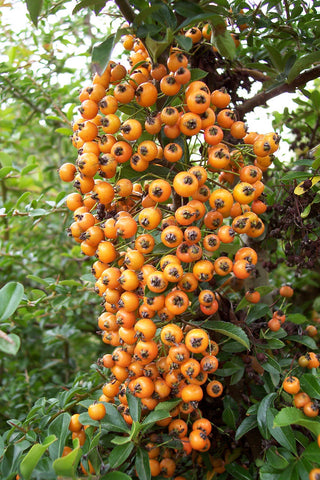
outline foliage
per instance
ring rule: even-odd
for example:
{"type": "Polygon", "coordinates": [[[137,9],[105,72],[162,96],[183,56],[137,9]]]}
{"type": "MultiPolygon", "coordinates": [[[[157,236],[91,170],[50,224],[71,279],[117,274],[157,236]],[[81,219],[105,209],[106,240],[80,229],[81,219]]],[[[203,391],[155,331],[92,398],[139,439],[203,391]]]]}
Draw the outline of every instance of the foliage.
{"type": "MultiPolygon", "coordinates": [[[[147,443],[160,444],[162,454],[173,456],[177,461],[176,474],[188,479],[198,478],[283,480],[288,475],[293,479],[307,479],[312,468],[319,467],[319,417],[311,418],[293,405],[292,396],[282,387],[284,378],[293,375],[299,377],[301,389],[314,400],[320,400],[320,385],[317,365],[311,369],[310,354],[318,354],[320,298],[318,294],[320,245],[318,209],[319,195],[319,87],[305,84],[319,76],[319,37],[320,18],[318,2],[264,2],[252,7],[241,1],[194,2],[190,1],[116,1],[116,8],[101,0],[79,1],[69,18],[67,13],[68,3],[27,0],[30,18],[37,28],[30,41],[30,25],[20,33],[3,24],[5,35],[0,39],[6,59],[0,64],[2,80],[0,134],[3,147],[0,153],[0,178],[2,193],[0,216],[4,234],[1,241],[0,339],[1,403],[0,471],[2,479],[36,479],[77,478],[89,475],[102,480],[150,479],[150,470],[147,443]],[[69,138],[78,101],[77,90],[89,84],[89,53],[96,69],[101,73],[115,55],[114,48],[125,34],[133,34],[144,42],[152,61],[165,62],[173,41],[190,56],[193,79],[204,78],[211,90],[225,86],[240,119],[257,106],[286,91],[300,89],[295,112],[274,113],[275,131],[288,127],[295,138],[289,138],[295,157],[283,165],[276,157],[264,176],[267,211],[263,216],[266,232],[257,239],[246,238],[245,243],[255,248],[259,256],[258,275],[243,282],[235,282],[232,275],[218,282],[219,312],[206,321],[205,327],[219,344],[219,367],[214,376],[224,383],[223,397],[214,398],[206,395],[199,405],[203,414],[213,425],[212,446],[209,452],[184,455],[180,439],[166,433],[157,423],[167,419],[177,400],[161,402],[147,415],[138,398],[126,391],[132,425],[128,424],[113,403],[104,403],[107,415],[100,421],[93,420],[86,412],[94,399],[99,400],[102,386],[110,380],[110,370],[96,361],[99,356],[112,351],[111,346],[102,343],[95,335],[98,301],[93,294],[95,278],[90,272],[91,261],[65,233],[71,218],[64,201],[71,189],[61,184],[56,171],[61,164],[74,161],[75,154],[69,138]],[[202,25],[208,21],[212,28],[212,37],[195,45],[182,33],[192,26],[202,25]],[[70,421],[74,413],[80,413],[79,421],[87,426],[84,443],[71,436],[70,421]],[[262,301],[252,305],[243,295],[250,286],[260,292],[262,301]],[[276,332],[267,326],[277,313],[286,315],[286,321],[276,332]],[[279,287],[288,284],[294,285],[294,297],[287,298],[279,294],[279,287]],[[127,19],[129,25],[109,27],[110,19],[127,19]],[[106,16],[108,28],[98,22],[106,16]],[[310,333],[309,325],[316,328],[315,335],[310,333]]],[[[159,176],[173,177],[175,168],[182,170],[182,166],[154,165],[146,172],[139,174],[126,164],[113,182],[121,178],[149,182],[159,176]]],[[[121,107],[123,120],[132,116],[141,120],[147,112],[134,103],[121,107]]],[[[194,326],[200,326],[194,301],[192,316],[181,319],[194,326]]],[[[233,245],[224,245],[224,250],[232,256],[240,246],[237,239],[233,245]]],[[[153,254],[159,258],[168,250],[157,244],[153,254]]]]}

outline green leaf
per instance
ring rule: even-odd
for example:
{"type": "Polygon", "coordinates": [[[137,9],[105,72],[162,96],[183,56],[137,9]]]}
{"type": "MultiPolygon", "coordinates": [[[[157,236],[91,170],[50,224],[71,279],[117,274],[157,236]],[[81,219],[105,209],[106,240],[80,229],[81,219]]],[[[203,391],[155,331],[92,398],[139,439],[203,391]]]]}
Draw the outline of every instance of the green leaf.
{"type": "Polygon", "coordinates": [[[129,436],[124,437],[118,436],[114,437],[110,442],[116,445],[123,445],[129,442],[131,442],[131,435],[129,436]]]}
{"type": "Polygon", "coordinates": [[[3,321],[7,319],[15,312],[18,307],[20,303],[24,293],[24,289],[23,285],[17,282],[9,282],[1,288],[0,293],[0,321],[3,321]]]}
{"type": "Polygon", "coordinates": [[[291,321],[293,323],[298,324],[302,324],[308,322],[308,319],[303,315],[299,313],[293,313],[287,315],[287,320],[291,321]]]}
{"type": "Polygon", "coordinates": [[[30,17],[34,25],[37,27],[38,22],[38,18],[41,12],[42,6],[42,0],[26,0],[27,8],[30,15],[30,17]]]}
{"type": "Polygon", "coordinates": [[[214,35],[214,42],[217,49],[220,54],[220,55],[230,60],[231,60],[235,57],[236,53],[236,47],[233,39],[229,31],[225,30],[222,34],[214,35]]]}
{"type": "Polygon", "coordinates": [[[15,170],[17,170],[10,166],[7,166],[0,168],[0,179],[5,177],[11,172],[15,170]]]}
{"type": "Polygon", "coordinates": [[[258,424],[256,415],[250,415],[244,419],[237,429],[235,433],[235,440],[237,441],[248,432],[253,429],[257,427],[258,424]]]}
{"type": "Polygon", "coordinates": [[[280,453],[277,447],[273,446],[271,446],[267,451],[266,455],[267,461],[272,467],[278,470],[282,470],[286,468],[289,464],[288,460],[283,456],[280,453]]]}
{"type": "Polygon", "coordinates": [[[103,73],[106,68],[111,57],[114,46],[118,41],[123,33],[125,33],[127,29],[119,29],[117,32],[110,35],[101,43],[93,47],[92,54],[92,62],[99,74],[103,73]]]}
{"type": "Polygon", "coordinates": [[[78,444],[78,447],[74,448],[67,456],[61,457],[55,459],[52,465],[54,470],[57,475],[74,478],[76,470],[81,458],[82,454],[82,448],[81,450],[78,444]]]}
{"type": "Polygon", "coordinates": [[[192,44],[192,39],[183,35],[176,35],[175,38],[178,44],[183,50],[188,51],[192,48],[193,42],[192,44]]]}
{"type": "Polygon", "coordinates": [[[126,392],[126,396],[128,403],[130,414],[131,418],[132,416],[133,421],[138,422],[140,421],[141,411],[141,402],[140,398],[136,397],[132,394],[128,388],[127,388],[126,392]]]}
{"type": "Polygon", "coordinates": [[[260,303],[259,304],[253,305],[251,306],[246,319],[246,323],[249,324],[256,320],[261,318],[264,317],[270,313],[270,309],[268,305],[260,303]]]}
{"type": "Polygon", "coordinates": [[[116,407],[109,403],[103,402],[105,406],[106,410],[106,414],[101,423],[102,423],[105,428],[106,426],[108,430],[112,431],[129,433],[130,431],[127,424],[126,423],[121,415],[116,408],[116,407]]]}
{"type": "Polygon", "coordinates": [[[27,174],[33,170],[38,167],[38,164],[33,163],[33,164],[28,165],[21,170],[21,175],[25,175],[27,174]]]}
{"type": "Polygon", "coordinates": [[[267,412],[267,423],[269,431],[274,439],[281,445],[285,448],[290,451],[295,455],[297,455],[295,436],[290,426],[280,427],[274,427],[274,418],[278,412],[276,409],[270,408],[267,412]]]}
{"type": "Polygon", "coordinates": [[[310,430],[316,436],[320,434],[320,419],[316,418],[311,419],[305,416],[304,413],[295,407],[285,407],[277,414],[274,420],[274,426],[278,427],[277,426],[281,427],[291,425],[293,424],[300,425],[310,430]]]}
{"type": "Polygon", "coordinates": [[[148,34],[145,41],[146,45],[147,48],[150,53],[151,57],[154,62],[156,62],[158,58],[166,49],[167,48],[171,45],[173,38],[173,32],[171,28],[166,29],[166,34],[163,40],[155,40],[148,34]]]}
{"type": "Polygon", "coordinates": [[[289,73],[287,78],[287,82],[290,84],[302,71],[310,67],[315,63],[319,61],[320,61],[320,52],[318,51],[314,51],[314,52],[304,55],[296,60],[296,61],[293,65],[289,73]]]}
{"type": "Polygon", "coordinates": [[[302,458],[303,457],[313,462],[319,463],[319,456],[320,452],[318,444],[315,442],[311,443],[305,448],[305,449],[302,454],[302,458]]]}
{"type": "Polygon", "coordinates": [[[228,473],[238,480],[253,480],[253,478],[249,471],[239,465],[237,465],[232,463],[230,464],[226,464],[225,468],[228,473]]]}
{"type": "Polygon", "coordinates": [[[62,128],[58,128],[55,130],[56,132],[61,134],[65,136],[71,136],[73,133],[72,129],[71,129],[64,127],[60,127],[62,128]]]}
{"type": "Polygon", "coordinates": [[[117,471],[112,471],[114,472],[110,472],[101,478],[103,479],[101,480],[132,480],[132,478],[128,475],[126,473],[117,471]]]}
{"type": "Polygon", "coordinates": [[[222,415],[222,419],[227,426],[234,430],[236,429],[236,421],[237,417],[234,410],[230,407],[228,407],[224,409],[222,415]]]}
{"type": "Polygon", "coordinates": [[[151,478],[150,464],[148,455],[146,450],[139,447],[138,446],[136,455],[135,466],[136,470],[139,480],[150,480],[151,478]]]}
{"type": "Polygon", "coordinates": [[[21,343],[20,338],[18,335],[14,334],[6,334],[2,332],[3,336],[0,337],[0,351],[12,355],[16,355],[20,347],[21,343]]]}
{"type": "Polygon", "coordinates": [[[301,390],[305,392],[312,398],[314,398],[320,400],[320,380],[319,376],[316,376],[310,373],[311,374],[305,373],[300,379],[301,390]]]}
{"type": "Polygon", "coordinates": [[[48,429],[48,433],[57,437],[58,441],[53,444],[49,446],[49,451],[51,459],[55,459],[61,456],[65,445],[66,440],[69,434],[70,434],[69,427],[71,416],[69,413],[65,412],[56,417],[49,425],[48,429]]]}
{"type": "Polygon", "coordinates": [[[250,343],[248,338],[245,332],[239,327],[233,324],[227,322],[219,321],[209,321],[204,324],[206,328],[217,332],[232,338],[243,345],[249,350],[250,348],[250,343]]]}
{"type": "Polygon", "coordinates": [[[257,417],[258,427],[263,438],[268,439],[270,438],[270,435],[267,424],[267,413],[270,408],[273,404],[275,398],[276,398],[277,394],[275,393],[270,393],[264,397],[260,403],[258,408],[257,417]]]}
{"type": "Polygon", "coordinates": [[[19,198],[16,203],[15,208],[18,209],[21,204],[22,203],[28,199],[30,195],[30,192],[24,192],[19,198]]]}
{"type": "Polygon", "coordinates": [[[38,463],[42,456],[50,445],[58,439],[55,435],[51,435],[45,438],[43,445],[38,443],[32,446],[27,454],[21,462],[20,466],[20,470],[22,475],[25,480],[29,480],[34,469],[38,463]]]}
{"type": "Polygon", "coordinates": [[[181,399],[176,399],[178,400],[173,399],[171,400],[170,400],[158,403],[159,404],[155,407],[155,411],[164,410],[168,412],[169,412],[175,408],[180,402],[181,404],[181,399]]]}
{"type": "Polygon", "coordinates": [[[283,57],[280,52],[277,48],[270,45],[265,45],[265,47],[269,55],[271,62],[278,72],[282,72],[284,67],[283,62],[283,57]]]}
{"type": "Polygon", "coordinates": [[[170,417],[170,413],[165,410],[157,410],[159,411],[153,410],[155,411],[151,411],[143,421],[142,424],[143,426],[152,424],[156,422],[167,418],[170,417]]]}
{"type": "Polygon", "coordinates": [[[298,343],[307,347],[311,350],[315,350],[317,347],[317,345],[314,339],[305,335],[300,335],[302,336],[296,335],[291,335],[293,336],[288,336],[287,339],[289,341],[293,341],[298,343]]]}
{"type": "Polygon", "coordinates": [[[108,463],[110,464],[111,468],[117,468],[123,464],[127,459],[131,453],[135,446],[133,442],[125,445],[119,445],[113,448],[109,456],[108,457],[108,463]]]}
{"type": "Polygon", "coordinates": [[[205,78],[208,74],[209,73],[199,68],[193,68],[189,71],[191,71],[191,81],[200,80],[204,78],[205,78]]]}

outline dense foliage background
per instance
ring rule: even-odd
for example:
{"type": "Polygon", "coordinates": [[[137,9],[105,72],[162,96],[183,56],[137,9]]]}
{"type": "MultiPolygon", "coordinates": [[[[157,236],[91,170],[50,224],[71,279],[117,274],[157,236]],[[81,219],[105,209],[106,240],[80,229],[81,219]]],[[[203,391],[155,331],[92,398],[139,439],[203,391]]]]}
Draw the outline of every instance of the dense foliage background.
{"type": "MultiPolygon", "coordinates": [[[[69,184],[62,184],[56,172],[62,163],[75,161],[75,149],[69,141],[80,88],[90,83],[94,68],[101,70],[107,65],[113,45],[119,42],[122,33],[115,35],[124,16],[130,23],[132,31],[145,42],[153,61],[165,55],[173,37],[187,52],[193,48],[181,33],[181,29],[210,20],[216,28],[228,17],[228,31],[215,34],[216,53],[203,44],[192,58],[192,67],[208,72],[207,82],[210,88],[226,87],[241,118],[268,100],[284,92],[295,92],[296,109],[274,114],[273,127],[280,135],[283,129],[290,134],[281,141],[290,143],[290,156],[283,162],[275,159],[272,167],[265,173],[266,203],[270,206],[265,216],[267,231],[262,242],[254,244],[262,261],[260,277],[254,285],[268,287],[270,302],[287,313],[288,327],[277,334],[266,334],[267,349],[257,354],[256,350],[231,358],[232,344],[222,355],[221,377],[231,377],[231,386],[246,369],[251,383],[252,413],[257,413],[253,407],[266,399],[256,424],[251,425],[262,437],[254,447],[258,435],[249,436],[247,440],[251,447],[238,443],[246,428],[234,438],[234,433],[239,427],[235,398],[229,395],[219,407],[224,422],[218,428],[225,433],[217,449],[221,457],[227,449],[242,467],[231,467],[220,478],[257,478],[259,468],[264,465],[259,474],[263,480],[286,478],[290,469],[290,479],[306,479],[312,466],[319,466],[319,454],[312,434],[320,433],[318,419],[314,420],[315,427],[302,422],[301,430],[284,426],[275,439],[263,414],[270,406],[286,373],[297,366],[297,358],[308,351],[318,352],[319,334],[312,338],[305,333],[309,324],[316,325],[320,310],[319,279],[319,175],[320,112],[319,71],[320,14],[318,2],[267,1],[254,5],[239,1],[194,2],[190,1],[144,2],[79,1],[73,11],[68,2],[28,1],[28,21],[24,28],[17,30],[2,18],[2,11],[12,8],[4,2],[0,2],[1,54],[0,182],[1,186],[0,213],[0,287],[0,373],[1,391],[0,414],[1,435],[0,440],[1,478],[10,480],[18,473],[21,460],[35,443],[46,445],[44,438],[53,433],[60,438],[59,451],[44,455],[35,471],[20,478],[57,478],[51,464],[69,438],[67,412],[82,411],[78,404],[87,398],[92,398],[104,382],[107,372],[97,366],[97,359],[109,350],[95,333],[100,299],[93,293],[94,279],[90,272],[92,261],[80,254],[80,247],[65,233],[72,217],[65,206],[65,197],[71,190],[69,184]],[[278,288],[287,283],[294,285],[295,295],[288,303],[279,299],[278,288]],[[290,442],[297,441],[300,447],[289,454],[290,442]],[[300,458],[302,450],[309,445],[309,455],[300,458]],[[298,184],[305,181],[305,190],[295,191],[298,184]],[[238,47],[229,33],[235,34],[241,43],[238,47]]],[[[268,306],[262,304],[250,308],[250,322],[258,321],[263,329],[271,315],[268,306]]],[[[305,389],[320,401],[320,384],[318,373],[312,378],[306,377],[305,389]]],[[[247,308],[243,293],[231,288],[228,294],[229,301],[247,308]]],[[[291,405],[291,398],[284,393],[277,409],[291,405]]],[[[18,1],[13,4],[13,13],[26,5],[18,1]]],[[[187,478],[196,478],[197,464],[193,464],[193,473],[187,478]]],[[[107,478],[103,470],[95,478],[107,478]]],[[[93,459],[96,470],[100,459],[93,459]]],[[[92,442],[85,452],[94,450],[92,442]]]]}

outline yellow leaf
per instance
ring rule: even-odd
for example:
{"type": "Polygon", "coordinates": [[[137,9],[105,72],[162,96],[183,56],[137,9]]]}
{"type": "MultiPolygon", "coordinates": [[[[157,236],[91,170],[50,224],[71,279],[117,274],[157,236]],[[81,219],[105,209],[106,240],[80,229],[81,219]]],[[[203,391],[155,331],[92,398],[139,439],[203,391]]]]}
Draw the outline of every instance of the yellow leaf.
{"type": "Polygon", "coordinates": [[[316,176],[312,178],[304,181],[302,182],[295,188],[294,193],[297,195],[302,195],[320,181],[320,176],[316,176]],[[311,180],[311,184],[306,186],[305,187],[305,182],[309,181],[307,180],[311,180]]]}

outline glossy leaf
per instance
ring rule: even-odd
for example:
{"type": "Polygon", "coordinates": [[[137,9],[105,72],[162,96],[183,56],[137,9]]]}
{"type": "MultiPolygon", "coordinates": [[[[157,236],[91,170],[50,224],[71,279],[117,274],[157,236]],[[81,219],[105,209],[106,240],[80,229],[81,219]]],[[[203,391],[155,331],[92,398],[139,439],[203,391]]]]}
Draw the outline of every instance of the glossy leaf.
{"type": "Polygon", "coordinates": [[[299,57],[293,65],[289,73],[287,78],[287,82],[290,83],[304,70],[309,68],[315,63],[320,61],[320,51],[316,51],[299,57]]]}
{"type": "Polygon", "coordinates": [[[135,464],[136,471],[138,476],[139,480],[149,480],[151,479],[151,475],[149,459],[148,455],[146,450],[139,447],[137,449],[135,464]]]}
{"type": "Polygon", "coordinates": [[[308,429],[316,435],[320,435],[320,421],[318,418],[314,419],[311,419],[305,416],[303,412],[294,407],[286,407],[281,410],[276,416],[274,420],[274,426],[279,426],[281,427],[295,424],[300,425],[308,429]]]}
{"type": "Polygon", "coordinates": [[[63,457],[60,457],[55,460],[52,465],[54,470],[57,475],[74,478],[76,470],[80,461],[82,454],[82,450],[79,446],[73,449],[69,454],[63,457]]]}
{"type": "Polygon", "coordinates": [[[313,399],[315,399],[320,400],[320,379],[318,375],[314,375],[306,373],[300,379],[301,390],[305,392],[313,399]]]}
{"type": "Polygon", "coordinates": [[[126,394],[126,395],[130,412],[130,415],[135,422],[139,422],[141,414],[141,400],[137,397],[131,394],[130,390],[127,387],[126,394]]]}
{"type": "Polygon", "coordinates": [[[125,445],[119,445],[113,448],[108,457],[108,462],[112,468],[116,469],[117,468],[123,464],[127,459],[133,450],[135,446],[133,442],[125,445]]]}
{"type": "Polygon", "coordinates": [[[257,417],[256,415],[250,415],[245,418],[239,426],[236,431],[235,436],[235,440],[237,441],[243,436],[251,430],[257,427],[258,426],[257,417]]]}
{"type": "Polygon", "coordinates": [[[239,327],[233,324],[227,322],[219,321],[210,321],[205,323],[205,327],[210,330],[212,330],[232,338],[243,345],[249,350],[250,348],[250,343],[248,337],[244,331],[239,327]]]}
{"type": "Polygon", "coordinates": [[[259,405],[257,416],[258,427],[263,438],[268,439],[270,438],[270,433],[267,424],[267,414],[269,409],[273,404],[275,398],[276,398],[277,394],[275,393],[270,393],[263,398],[259,405]]]}

